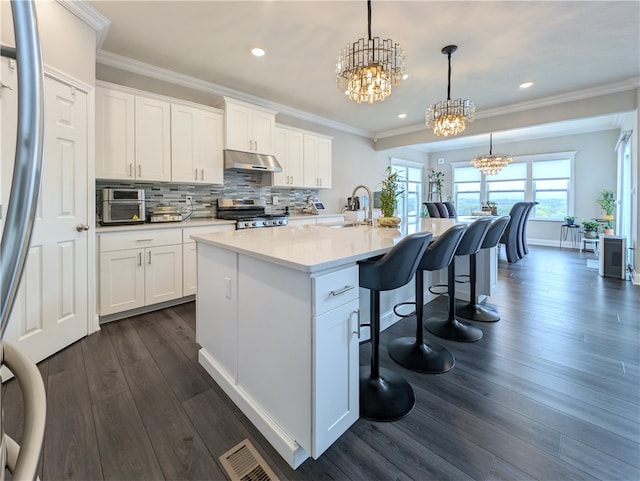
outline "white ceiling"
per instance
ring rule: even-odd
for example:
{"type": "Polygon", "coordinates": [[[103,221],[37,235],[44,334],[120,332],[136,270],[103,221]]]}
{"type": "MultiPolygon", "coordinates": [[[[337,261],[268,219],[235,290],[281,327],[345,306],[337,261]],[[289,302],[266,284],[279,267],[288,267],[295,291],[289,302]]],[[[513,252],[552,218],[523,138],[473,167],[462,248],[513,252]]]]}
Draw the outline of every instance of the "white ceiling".
{"type": "MultiPolygon", "coordinates": [[[[227,92],[231,89],[330,120],[371,137],[424,124],[425,106],[446,99],[447,59],[440,49],[447,44],[459,45],[452,58],[452,96],[473,99],[478,114],[519,104],[536,102],[578,90],[593,89],[619,83],[637,86],[640,75],[640,1],[374,1],[372,5],[372,34],[400,43],[406,51],[408,77],[384,102],[371,105],[350,102],[335,83],[335,62],[338,49],[367,35],[367,1],[108,1],[90,1],[88,2],[111,21],[102,50],[113,57],[131,59],[192,77],[227,92]],[[262,59],[251,56],[250,48],[260,46],[268,52],[262,59]],[[536,82],[532,88],[523,91],[517,86],[527,80],[536,82]],[[404,120],[397,117],[399,112],[408,114],[404,120]]],[[[601,121],[605,126],[620,120],[618,115],[589,120],[588,130],[601,121]]],[[[538,131],[503,133],[503,139],[542,134],[538,131]]],[[[446,146],[475,139],[441,141],[446,146]]],[[[581,128],[572,122],[566,128],[581,128]]]]}

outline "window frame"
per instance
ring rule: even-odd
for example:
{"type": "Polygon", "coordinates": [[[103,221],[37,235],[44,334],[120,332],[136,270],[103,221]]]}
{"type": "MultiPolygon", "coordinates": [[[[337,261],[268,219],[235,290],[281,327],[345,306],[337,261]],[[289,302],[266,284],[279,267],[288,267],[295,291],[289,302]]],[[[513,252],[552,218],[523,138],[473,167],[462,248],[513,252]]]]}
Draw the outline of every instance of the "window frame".
{"type": "MultiPolygon", "coordinates": [[[[425,167],[424,163],[391,157],[390,160],[390,165],[392,169],[395,167],[419,169],[420,171],[420,182],[410,181],[406,178],[403,177],[401,182],[403,190],[403,201],[402,205],[406,207],[408,205],[407,198],[409,190],[407,185],[410,183],[418,185],[419,189],[416,201],[417,201],[416,209],[419,217],[421,211],[424,194],[425,167]]],[[[413,222],[416,219],[408,219],[408,213],[406,210],[402,212],[398,212],[398,216],[401,218],[403,223],[413,222]]]]}
{"type": "MultiPolygon", "coordinates": [[[[578,151],[565,151],[563,152],[558,152],[539,154],[533,154],[514,156],[513,163],[526,163],[526,168],[525,191],[524,200],[529,202],[534,201],[534,193],[533,164],[537,162],[557,160],[569,160],[570,168],[570,174],[567,184],[567,215],[575,215],[575,189],[573,188],[575,176],[575,156],[578,151]]],[[[481,202],[486,202],[488,198],[488,176],[481,172],[480,189],[480,198],[481,202]]],[[[456,168],[469,167],[470,161],[451,162],[452,172],[454,172],[456,168]]],[[[564,218],[560,219],[555,219],[539,218],[535,217],[535,208],[530,219],[545,222],[556,222],[560,221],[564,222],[564,218]]],[[[452,186],[454,192],[456,192],[455,181],[452,186]]],[[[564,179],[567,177],[560,177],[557,179],[564,179]]]]}

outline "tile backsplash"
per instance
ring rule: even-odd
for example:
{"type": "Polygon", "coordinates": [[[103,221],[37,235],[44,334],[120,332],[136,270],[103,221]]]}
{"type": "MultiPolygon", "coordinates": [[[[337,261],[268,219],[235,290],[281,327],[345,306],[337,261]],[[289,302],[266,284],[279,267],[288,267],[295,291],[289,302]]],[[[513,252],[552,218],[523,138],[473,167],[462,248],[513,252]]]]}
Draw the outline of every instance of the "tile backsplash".
{"type": "Polygon", "coordinates": [[[133,188],[145,190],[146,204],[148,210],[159,204],[179,206],[184,215],[188,215],[190,210],[185,204],[185,196],[191,195],[194,208],[190,218],[197,218],[216,217],[216,211],[217,199],[221,197],[258,199],[265,198],[267,213],[282,213],[287,205],[293,215],[301,213],[309,195],[318,200],[318,189],[298,189],[280,188],[264,185],[262,176],[266,174],[243,171],[225,170],[224,175],[224,185],[209,185],[165,183],[154,183],[96,180],[96,205],[99,215],[101,207],[101,189],[107,187],[133,188]],[[278,204],[274,205],[271,202],[273,195],[278,197],[278,204]]]}

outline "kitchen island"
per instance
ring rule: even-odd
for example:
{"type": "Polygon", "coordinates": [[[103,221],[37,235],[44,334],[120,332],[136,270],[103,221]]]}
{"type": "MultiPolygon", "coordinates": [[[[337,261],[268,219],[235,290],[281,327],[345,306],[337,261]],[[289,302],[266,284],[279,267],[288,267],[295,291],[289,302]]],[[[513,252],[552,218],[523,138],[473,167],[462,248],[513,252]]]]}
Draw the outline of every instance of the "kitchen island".
{"type": "MultiPolygon", "coordinates": [[[[196,299],[196,337],[200,345],[199,362],[294,469],[310,456],[317,459],[358,417],[359,323],[368,323],[368,315],[361,310],[357,262],[386,252],[407,234],[419,231],[431,231],[435,238],[456,222],[452,219],[418,219],[415,223],[391,229],[361,225],[344,227],[343,223],[224,232],[194,236],[197,244],[198,289],[196,299]]],[[[486,256],[487,269],[496,262],[496,256],[486,256]]],[[[413,297],[411,288],[404,291],[403,301],[413,297]]],[[[486,285],[478,291],[488,294],[486,285]]],[[[363,307],[367,306],[367,297],[363,295],[363,307]]]]}

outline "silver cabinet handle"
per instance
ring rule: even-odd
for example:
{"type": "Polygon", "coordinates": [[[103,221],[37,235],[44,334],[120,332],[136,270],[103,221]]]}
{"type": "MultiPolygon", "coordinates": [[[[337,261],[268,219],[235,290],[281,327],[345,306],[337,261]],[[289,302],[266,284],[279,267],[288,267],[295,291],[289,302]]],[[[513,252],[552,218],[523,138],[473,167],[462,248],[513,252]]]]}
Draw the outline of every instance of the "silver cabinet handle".
{"type": "Polygon", "coordinates": [[[141,239],[137,239],[136,242],[148,242],[153,241],[153,238],[145,238],[141,239]]]}
{"type": "Polygon", "coordinates": [[[141,267],[142,265],[142,254],[140,251],[138,254],[138,266],[141,267]]]}
{"type": "Polygon", "coordinates": [[[357,335],[358,339],[360,339],[361,335],[360,313],[359,309],[351,312],[349,317],[351,320],[351,318],[355,313],[357,316],[357,327],[356,331],[352,331],[352,333],[357,335]]]}
{"type": "Polygon", "coordinates": [[[151,265],[152,255],[150,250],[148,253],[148,264],[151,265]]]}
{"type": "Polygon", "coordinates": [[[349,291],[355,288],[356,287],[352,285],[350,286],[345,286],[341,289],[334,291],[330,291],[330,295],[333,296],[337,296],[344,293],[349,291]]]}
{"type": "Polygon", "coordinates": [[[89,225],[80,223],[76,225],[76,231],[80,232],[84,231],[88,231],[90,229],[89,225]]]}
{"type": "Polygon", "coordinates": [[[129,177],[133,177],[133,165],[131,162],[129,165],[129,177]]]}
{"type": "Polygon", "coordinates": [[[193,170],[195,170],[195,176],[194,180],[196,180],[197,182],[198,178],[198,170],[197,168],[193,170]]]}
{"type": "Polygon", "coordinates": [[[204,181],[204,169],[201,169],[201,180],[204,181]]]}
{"type": "Polygon", "coordinates": [[[138,164],[138,177],[141,178],[142,176],[142,165],[140,164],[138,164]]]}

